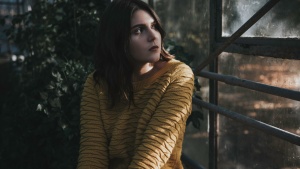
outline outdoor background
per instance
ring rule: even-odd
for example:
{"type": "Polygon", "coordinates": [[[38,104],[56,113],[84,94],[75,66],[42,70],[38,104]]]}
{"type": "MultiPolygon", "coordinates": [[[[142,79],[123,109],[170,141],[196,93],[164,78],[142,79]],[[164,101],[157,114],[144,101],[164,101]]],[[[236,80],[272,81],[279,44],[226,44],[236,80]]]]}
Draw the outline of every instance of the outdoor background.
{"type": "MultiPolygon", "coordinates": [[[[85,77],[92,69],[92,52],[95,42],[101,13],[109,1],[101,0],[72,1],[64,0],[51,1],[39,0],[1,0],[0,5],[0,133],[0,168],[21,169],[49,168],[57,169],[62,168],[69,169],[75,168],[78,153],[79,129],[79,107],[80,95],[85,77]]],[[[218,168],[223,169],[300,169],[300,147],[286,142],[231,120],[220,115],[218,119],[218,168]]],[[[209,54],[209,0],[154,0],[154,7],[160,17],[167,34],[164,46],[179,59],[183,61],[193,68],[197,67],[209,54]]],[[[300,135],[300,102],[281,98],[219,83],[219,102],[220,106],[300,135]]],[[[254,56],[223,52],[219,57],[219,73],[233,76],[298,91],[300,90],[300,61],[259,56],[254,56]]],[[[247,37],[290,38],[300,38],[300,0],[283,0],[248,31],[242,36],[247,37]]],[[[194,105],[195,116],[189,124],[186,131],[183,152],[205,168],[208,168],[208,112],[194,105]]],[[[222,0],[222,36],[227,37],[231,35],[268,0],[222,0]]],[[[208,80],[199,76],[194,88],[200,83],[201,88],[194,93],[208,102],[208,80]]]]}

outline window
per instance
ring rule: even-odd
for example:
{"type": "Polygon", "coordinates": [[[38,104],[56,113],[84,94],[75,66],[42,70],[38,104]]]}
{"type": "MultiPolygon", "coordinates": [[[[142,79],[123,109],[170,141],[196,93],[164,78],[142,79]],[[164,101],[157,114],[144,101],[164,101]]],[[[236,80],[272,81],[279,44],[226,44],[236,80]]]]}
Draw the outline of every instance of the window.
{"type": "MultiPolygon", "coordinates": [[[[300,90],[299,57],[300,52],[299,48],[300,34],[300,21],[299,12],[300,2],[296,0],[282,0],[277,4],[240,37],[233,43],[218,57],[217,67],[217,72],[222,75],[229,75],[256,82],[297,92],[300,90]]],[[[216,168],[230,168],[234,167],[243,168],[286,168],[294,168],[300,166],[300,155],[299,146],[282,139],[275,137],[253,128],[220,115],[217,120],[218,124],[216,130],[218,137],[216,148],[217,152],[216,168]]],[[[291,133],[299,137],[300,132],[299,128],[300,120],[300,105],[299,100],[285,98],[222,83],[218,83],[217,87],[218,93],[218,105],[243,115],[273,126],[291,133]]],[[[226,0],[220,1],[216,0],[216,9],[222,9],[222,11],[216,11],[216,15],[215,48],[222,46],[244,23],[260,9],[264,6],[272,3],[272,1],[234,0],[226,0]]]]}

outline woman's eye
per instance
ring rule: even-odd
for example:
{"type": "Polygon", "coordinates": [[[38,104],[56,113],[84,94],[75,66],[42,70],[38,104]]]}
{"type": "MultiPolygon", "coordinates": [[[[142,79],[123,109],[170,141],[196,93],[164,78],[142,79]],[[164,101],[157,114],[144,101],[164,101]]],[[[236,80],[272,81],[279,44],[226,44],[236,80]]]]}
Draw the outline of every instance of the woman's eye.
{"type": "Polygon", "coordinates": [[[157,26],[158,25],[154,24],[150,27],[153,29],[157,29],[157,26]]]}
{"type": "Polygon", "coordinates": [[[142,33],[143,29],[142,28],[138,28],[133,31],[134,34],[138,34],[142,33]]]}

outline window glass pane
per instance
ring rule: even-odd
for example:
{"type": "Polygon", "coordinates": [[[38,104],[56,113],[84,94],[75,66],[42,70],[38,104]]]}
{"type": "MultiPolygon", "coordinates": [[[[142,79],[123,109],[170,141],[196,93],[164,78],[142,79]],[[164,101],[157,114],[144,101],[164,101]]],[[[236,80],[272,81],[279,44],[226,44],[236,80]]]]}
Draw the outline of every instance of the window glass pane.
{"type": "MultiPolygon", "coordinates": [[[[219,132],[220,132],[218,153],[219,157],[219,166],[227,168],[236,168],[236,166],[241,166],[238,168],[248,168],[253,165],[253,168],[274,168],[285,169],[296,168],[300,166],[300,147],[283,140],[254,129],[220,115],[219,122],[219,132]]],[[[224,84],[225,83],[219,82],[219,105],[233,111],[261,121],[274,126],[288,131],[295,134],[300,135],[300,102],[251,90],[224,84]]],[[[288,60],[256,56],[258,57],[227,53],[222,53],[219,59],[219,68],[221,74],[232,75],[241,78],[266,84],[298,91],[300,91],[300,60],[288,60]]]]}
{"type": "Polygon", "coordinates": [[[219,121],[221,122],[220,127],[218,155],[218,165],[217,163],[219,169],[286,169],[298,169],[300,165],[299,150],[299,146],[295,146],[295,145],[272,136],[263,133],[250,127],[245,126],[240,123],[221,116],[219,121]]]}
{"type": "MultiPolygon", "coordinates": [[[[241,37],[259,37],[282,38],[300,38],[300,0],[282,0],[277,4],[264,16],[256,23],[246,32],[241,37]]],[[[222,36],[230,36],[248,20],[252,16],[269,0],[222,0],[222,36]]]]}

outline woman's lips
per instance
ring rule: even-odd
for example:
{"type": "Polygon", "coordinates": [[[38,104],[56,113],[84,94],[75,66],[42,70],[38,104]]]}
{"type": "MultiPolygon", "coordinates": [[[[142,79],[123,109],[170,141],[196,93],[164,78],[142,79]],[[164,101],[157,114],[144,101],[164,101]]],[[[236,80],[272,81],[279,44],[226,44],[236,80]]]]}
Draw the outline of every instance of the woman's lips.
{"type": "Polygon", "coordinates": [[[150,49],[149,47],[149,51],[155,51],[159,49],[159,47],[157,46],[152,46],[150,49]]]}

